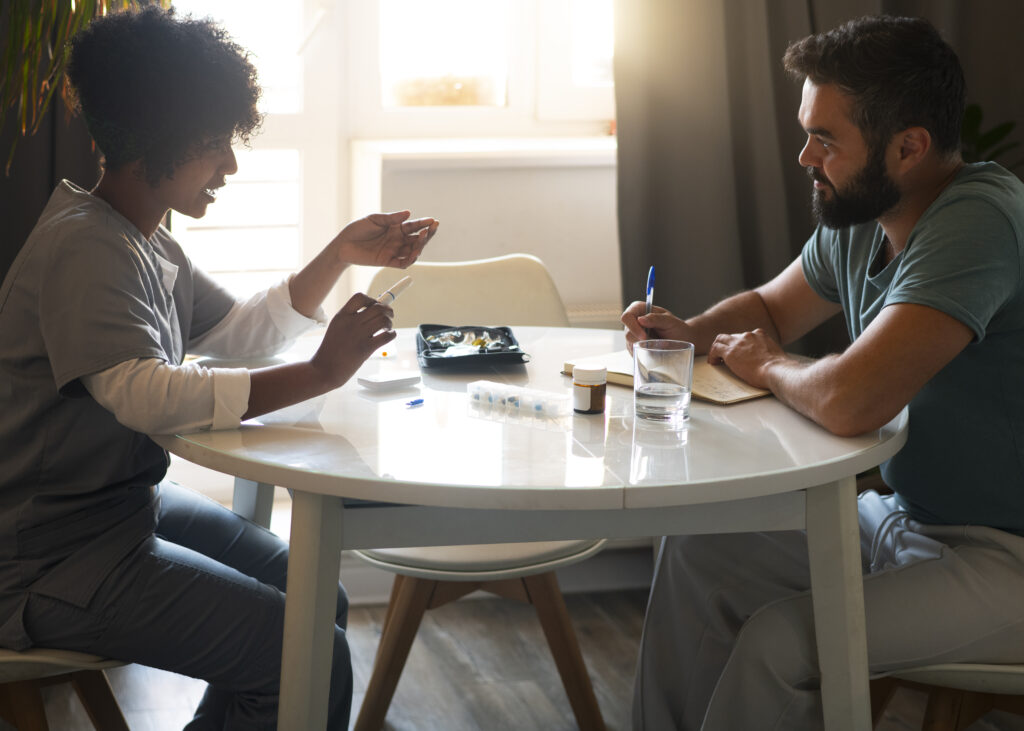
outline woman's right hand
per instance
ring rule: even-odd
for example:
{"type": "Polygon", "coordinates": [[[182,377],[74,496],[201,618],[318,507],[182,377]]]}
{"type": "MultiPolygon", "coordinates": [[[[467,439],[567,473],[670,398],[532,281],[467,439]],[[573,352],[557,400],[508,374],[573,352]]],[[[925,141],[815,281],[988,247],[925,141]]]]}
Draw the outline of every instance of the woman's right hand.
{"type": "Polygon", "coordinates": [[[365,294],[357,293],[350,298],[331,320],[320,346],[310,361],[316,371],[323,377],[330,388],[335,388],[347,382],[369,356],[396,337],[396,332],[391,329],[393,310],[365,294]]]}

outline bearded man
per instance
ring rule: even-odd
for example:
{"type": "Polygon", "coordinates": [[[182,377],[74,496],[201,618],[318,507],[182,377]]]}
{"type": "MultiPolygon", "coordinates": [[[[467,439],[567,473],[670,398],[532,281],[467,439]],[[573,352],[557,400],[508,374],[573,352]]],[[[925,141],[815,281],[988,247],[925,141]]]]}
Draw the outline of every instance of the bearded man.
{"type": "MultiPolygon", "coordinates": [[[[964,79],[958,58],[924,19],[865,17],[791,44],[783,60],[788,71],[804,85],[798,120],[808,139],[798,159],[811,176],[818,226],[795,261],[767,284],[727,299],[686,321],[658,308],[646,316],[644,303],[633,303],[622,315],[629,344],[651,337],[691,340],[698,350],[839,436],[877,430],[909,406],[909,437],[905,447],[881,468],[892,495],[864,492],[858,499],[870,672],[944,662],[1024,663],[1024,432],[1024,184],[996,163],[964,164],[960,154],[960,128],[964,107],[964,79]],[[841,310],[853,343],[845,351],[810,362],[790,357],[783,348],[841,310]]],[[[805,532],[666,537],[659,557],[642,640],[634,700],[634,724],[637,729],[814,729],[823,726],[805,532]]]]}

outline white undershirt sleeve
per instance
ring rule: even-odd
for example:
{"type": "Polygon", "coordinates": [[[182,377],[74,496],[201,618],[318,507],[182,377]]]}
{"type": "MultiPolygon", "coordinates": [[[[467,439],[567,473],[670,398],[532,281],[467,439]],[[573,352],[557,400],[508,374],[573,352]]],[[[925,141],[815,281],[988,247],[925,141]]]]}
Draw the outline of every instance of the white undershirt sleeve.
{"type": "Polygon", "coordinates": [[[192,354],[234,359],[267,357],[284,350],[301,334],[317,324],[327,324],[326,313],[320,307],[311,319],[292,309],[289,289],[290,277],[268,289],[252,296],[249,300],[235,304],[224,318],[207,332],[187,344],[186,351],[192,354]]]}
{"type": "Polygon", "coordinates": [[[156,358],[127,360],[105,370],[81,378],[82,383],[97,402],[112,413],[121,425],[145,434],[158,434],[191,432],[208,429],[236,429],[248,407],[250,384],[249,370],[242,368],[205,368],[196,364],[172,366],[156,358]]]}

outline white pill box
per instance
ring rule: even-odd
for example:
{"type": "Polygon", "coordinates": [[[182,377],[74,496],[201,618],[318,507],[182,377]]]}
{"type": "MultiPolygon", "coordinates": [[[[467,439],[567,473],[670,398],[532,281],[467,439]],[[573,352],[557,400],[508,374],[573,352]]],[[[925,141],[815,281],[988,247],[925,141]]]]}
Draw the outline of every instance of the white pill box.
{"type": "Polygon", "coordinates": [[[375,391],[396,390],[413,386],[421,380],[419,373],[412,371],[401,371],[403,372],[382,373],[362,375],[357,377],[357,381],[361,386],[375,391]]]}
{"type": "Polygon", "coordinates": [[[481,380],[472,382],[467,385],[467,393],[471,409],[493,416],[500,415],[514,416],[526,418],[555,419],[568,416],[572,409],[571,395],[567,393],[559,394],[489,381],[481,380]]]}

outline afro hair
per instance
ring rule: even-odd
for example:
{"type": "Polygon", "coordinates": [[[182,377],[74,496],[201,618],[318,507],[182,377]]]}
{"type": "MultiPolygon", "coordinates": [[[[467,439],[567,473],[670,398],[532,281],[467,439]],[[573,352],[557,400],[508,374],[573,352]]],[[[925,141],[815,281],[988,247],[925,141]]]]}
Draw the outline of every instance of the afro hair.
{"type": "Polygon", "coordinates": [[[154,186],[163,177],[171,177],[178,166],[205,148],[233,141],[247,142],[262,120],[256,106],[260,93],[256,71],[246,52],[210,19],[182,18],[153,4],[140,9],[116,13],[94,20],[72,39],[67,73],[74,102],[104,158],[106,169],[114,170],[139,159],[145,179],[154,186]]]}

